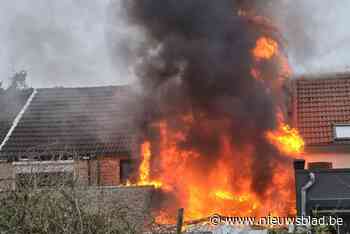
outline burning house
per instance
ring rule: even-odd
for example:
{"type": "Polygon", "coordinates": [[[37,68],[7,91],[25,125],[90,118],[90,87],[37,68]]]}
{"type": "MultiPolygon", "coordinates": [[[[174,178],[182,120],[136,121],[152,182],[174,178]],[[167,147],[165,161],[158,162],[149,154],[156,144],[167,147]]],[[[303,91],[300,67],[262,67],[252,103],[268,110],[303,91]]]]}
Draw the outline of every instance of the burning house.
{"type": "Polygon", "coordinates": [[[157,221],[161,223],[173,222],[174,214],[179,207],[185,208],[185,220],[201,219],[215,213],[226,215],[261,216],[269,214],[286,215],[295,213],[292,161],[295,157],[302,157],[304,142],[297,130],[291,127],[288,118],[288,98],[286,84],[292,73],[284,48],[285,42],[274,25],[265,17],[259,16],[254,8],[244,1],[194,1],[123,1],[131,25],[142,28],[145,33],[144,42],[139,45],[137,53],[138,61],[134,68],[142,88],[143,101],[133,96],[129,87],[67,88],[39,89],[33,91],[17,115],[2,142],[0,153],[8,172],[15,180],[33,169],[44,175],[49,172],[40,168],[43,163],[56,175],[66,174],[75,176],[84,183],[92,185],[114,186],[124,182],[128,186],[151,185],[157,188],[157,221]],[[132,159],[139,159],[140,163],[134,167],[135,176],[127,176],[132,159]],[[143,110],[150,111],[146,118],[143,110]]]}
{"type": "MultiPolygon", "coordinates": [[[[185,208],[184,221],[203,219],[215,213],[233,216],[295,215],[305,205],[301,200],[301,188],[308,179],[304,166],[296,166],[297,200],[295,205],[295,194],[293,174],[293,160],[300,157],[308,161],[325,161],[334,156],[334,164],[341,164],[347,153],[346,144],[349,140],[348,95],[350,84],[348,78],[324,79],[301,79],[291,82],[293,72],[289,65],[285,49],[286,43],[276,28],[266,16],[260,16],[257,6],[246,1],[169,1],[132,0],[123,2],[131,26],[141,28],[145,35],[136,52],[137,61],[133,67],[142,91],[138,93],[130,86],[30,89],[20,106],[9,115],[0,115],[4,127],[0,129],[0,179],[1,185],[15,187],[17,181],[34,171],[38,177],[65,176],[76,178],[82,184],[92,186],[115,186],[124,185],[124,187],[154,186],[157,200],[155,209],[156,221],[160,223],[173,223],[176,210],[180,207],[185,208]]],[[[329,177],[322,174],[321,178],[330,183],[329,177]]],[[[309,212],[313,206],[306,205],[305,212],[309,212]]],[[[316,183],[310,190],[321,185],[316,183]]]]}
{"type": "MultiPolygon", "coordinates": [[[[147,176],[142,180],[142,184],[153,184],[159,187],[159,197],[157,222],[173,222],[171,215],[180,207],[185,208],[185,220],[197,220],[217,212],[224,215],[261,216],[271,213],[278,215],[286,215],[295,213],[292,161],[296,157],[302,157],[304,142],[297,130],[292,128],[288,119],[288,81],[292,73],[284,48],[285,43],[281,35],[268,18],[260,15],[256,4],[245,1],[229,1],[218,1],[127,1],[123,2],[131,25],[142,29],[145,33],[145,38],[138,51],[139,59],[134,68],[146,95],[157,109],[150,117],[143,145],[145,149],[142,158],[149,159],[147,176]]],[[[136,185],[140,181],[130,181],[136,185]]]]}

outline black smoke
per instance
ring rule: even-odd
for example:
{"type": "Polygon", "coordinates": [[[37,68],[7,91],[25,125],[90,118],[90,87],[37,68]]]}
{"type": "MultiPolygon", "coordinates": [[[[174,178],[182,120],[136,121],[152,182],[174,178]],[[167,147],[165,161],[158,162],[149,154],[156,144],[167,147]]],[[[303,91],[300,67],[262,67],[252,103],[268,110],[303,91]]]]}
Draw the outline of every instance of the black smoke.
{"type": "MultiPolygon", "coordinates": [[[[151,120],[166,119],[173,129],[184,129],[189,127],[183,119],[184,113],[192,113],[194,118],[185,140],[178,145],[184,149],[199,152],[201,157],[195,162],[199,169],[206,172],[211,170],[220,149],[220,137],[224,134],[230,136],[230,141],[238,150],[247,145],[254,145],[254,152],[252,156],[253,178],[252,187],[257,194],[263,196],[272,178],[273,162],[282,161],[280,153],[267,142],[265,135],[267,131],[276,128],[276,114],[281,98],[281,93],[274,92],[271,87],[277,78],[278,68],[274,60],[258,63],[259,67],[266,81],[262,82],[254,79],[251,74],[251,67],[258,62],[254,59],[251,52],[258,38],[263,35],[273,37],[269,30],[247,17],[243,17],[238,14],[240,9],[260,9],[250,1],[217,0],[214,1],[191,0],[124,0],[123,4],[128,14],[130,24],[138,27],[144,31],[146,39],[137,52],[138,61],[135,69],[146,95],[150,98],[153,107],[158,108],[151,120]]],[[[232,155],[232,170],[239,168],[239,162],[232,155]]]]}

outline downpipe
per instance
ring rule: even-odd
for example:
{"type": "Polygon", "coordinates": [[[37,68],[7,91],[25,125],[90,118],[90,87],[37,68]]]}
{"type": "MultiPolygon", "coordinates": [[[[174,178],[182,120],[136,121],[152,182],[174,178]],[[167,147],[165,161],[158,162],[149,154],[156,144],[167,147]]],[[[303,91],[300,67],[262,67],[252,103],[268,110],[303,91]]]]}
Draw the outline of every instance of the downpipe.
{"type": "Polygon", "coordinates": [[[315,174],[312,172],[310,172],[309,175],[310,179],[301,189],[301,216],[306,216],[306,203],[307,197],[306,199],[307,191],[310,187],[314,185],[315,181],[315,174]]]}

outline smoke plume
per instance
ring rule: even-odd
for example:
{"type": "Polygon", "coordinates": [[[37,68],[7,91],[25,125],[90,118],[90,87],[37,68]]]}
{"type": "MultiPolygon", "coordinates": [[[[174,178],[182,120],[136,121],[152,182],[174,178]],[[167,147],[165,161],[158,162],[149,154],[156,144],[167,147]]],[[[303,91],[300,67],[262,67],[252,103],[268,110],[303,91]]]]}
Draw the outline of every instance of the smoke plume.
{"type": "MultiPolygon", "coordinates": [[[[276,149],[267,142],[265,135],[267,131],[276,128],[276,112],[281,103],[282,93],[273,90],[273,84],[278,78],[278,67],[274,60],[262,63],[260,68],[264,77],[269,77],[264,84],[253,78],[251,74],[251,67],[255,64],[251,52],[258,38],[264,35],[275,36],[271,29],[256,25],[248,19],[238,15],[240,10],[248,8],[258,10],[258,6],[241,1],[224,0],[212,1],[193,0],[187,1],[164,0],[160,1],[148,0],[133,0],[122,2],[127,10],[130,24],[138,27],[145,32],[146,41],[139,48],[136,72],[148,96],[152,98],[152,105],[159,106],[158,110],[151,121],[156,122],[164,118],[173,131],[186,132],[186,137],[176,146],[185,151],[198,152],[200,156],[191,163],[200,171],[208,173],[214,170],[214,166],[219,158],[222,136],[228,136],[230,144],[238,151],[244,151],[248,146],[253,148],[250,160],[253,174],[251,187],[259,196],[264,196],[267,187],[271,182],[275,161],[283,163],[284,159],[276,149]],[[184,115],[190,114],[194,118],[190,125],[184,115]]],[[[238,170],[240,158],[233,152],[228,162],[233,170],[238,170]]]]}

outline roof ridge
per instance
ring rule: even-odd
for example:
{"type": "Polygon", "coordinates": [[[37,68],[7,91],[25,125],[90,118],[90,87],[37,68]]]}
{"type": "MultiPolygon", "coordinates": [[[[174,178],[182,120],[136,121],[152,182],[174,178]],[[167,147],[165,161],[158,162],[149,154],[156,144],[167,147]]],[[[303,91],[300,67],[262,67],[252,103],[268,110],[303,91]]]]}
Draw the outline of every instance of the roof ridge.
{"type": "Polygon", "coordinates": [[[35,89],[39,91],[44,90],[49,90],[66,89],[88,89],[105,88],[132,88],[132,86],[130,85],[110,85],[106,86],[89,86],[73,87],[55,87],[39,88],[35,89]]]}

